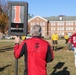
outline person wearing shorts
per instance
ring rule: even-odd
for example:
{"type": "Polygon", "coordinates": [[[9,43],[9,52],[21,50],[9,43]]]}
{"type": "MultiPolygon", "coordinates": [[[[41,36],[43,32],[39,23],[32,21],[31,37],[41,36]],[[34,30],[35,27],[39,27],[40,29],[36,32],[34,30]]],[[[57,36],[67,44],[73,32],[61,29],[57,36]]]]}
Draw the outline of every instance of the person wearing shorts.
{"type": "Polygon", "coordinates": [[[52,36],[52,38],[51,36],[53,47],[52,45],[53,49],[54,50],[56,51],[57,50],[58,38],[58,34],[55,32],[52,36]]]}

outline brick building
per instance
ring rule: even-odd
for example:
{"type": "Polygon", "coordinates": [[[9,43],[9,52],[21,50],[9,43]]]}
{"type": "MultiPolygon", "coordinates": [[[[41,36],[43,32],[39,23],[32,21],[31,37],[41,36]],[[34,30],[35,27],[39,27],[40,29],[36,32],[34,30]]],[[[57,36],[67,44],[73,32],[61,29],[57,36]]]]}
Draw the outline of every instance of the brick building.
{"type": "Polygon", "coordinates": [[[70,35],[76,32],[76,16],[65,16],[61,15],[59,16],[46,17],[36,16],[28,20],[28,29],[29,27],[28,31],[31,32],[31,27],[36,24],[40,25],[42,28],[42,36],[50,36],[55,32],[57,32],[59,36],[64,36],[64,35],[67,31],[68,35],[70,35]]]}

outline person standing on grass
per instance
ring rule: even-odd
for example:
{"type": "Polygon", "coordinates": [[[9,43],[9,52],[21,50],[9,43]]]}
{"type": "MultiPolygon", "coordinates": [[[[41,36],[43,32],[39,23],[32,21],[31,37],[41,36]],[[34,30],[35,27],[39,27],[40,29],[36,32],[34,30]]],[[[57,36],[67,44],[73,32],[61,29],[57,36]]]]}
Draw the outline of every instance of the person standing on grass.
{"type": "Polygon", "coordinates": [[[24,75],[47,75],[46,69],[47,65],[48,62],[52,62],[54,58],[54,54],[52,50],[51,45],[46,41],[41,38],[41,26],[39,25],[34,25],[32,28],[31,35],[32,33],[32,38],[24,40],[24,41],[20,43],[22,44],[19,44],[20,38],[15,36],[15,40],[14,55],[16,59],[17,57],[17,59],[21,57],[23,55],[24,55],[25,67],[26,68],[24,72],[24,75]]]}
{"type": "Polygon", "coordinates": [[[24,40],[26,39],[26,36],[21,36],[21,39],[24,40]]]}
{"type": "Polygon", "coordinates": [[[68,37],[69,39],[68,33],[65,33],[64,37],[65,41],[65,44],[69,43],[68,42],[68,37]]]}
{"type": "Polygon", "coordinates": [[[75,63],[75,68],[76,66],[76,33],[75,33],[71,36],[71,40],[70,40],[74,49],[74,53],[75,63]]]}
{"type": "Polygon", "coordinates": [[[56,31],[54,34],[53,33],[51,38],[53,46],[52,45],[53,49],[54,50],[56,51],[57,49],[58,39],[58,35],[56,31]]]}
{"type": "Polygon", "coordinates": [[[71,39],[71,35],[68,40],[68,50],[66,51],[71,51],[72,49],[71,39]]]}

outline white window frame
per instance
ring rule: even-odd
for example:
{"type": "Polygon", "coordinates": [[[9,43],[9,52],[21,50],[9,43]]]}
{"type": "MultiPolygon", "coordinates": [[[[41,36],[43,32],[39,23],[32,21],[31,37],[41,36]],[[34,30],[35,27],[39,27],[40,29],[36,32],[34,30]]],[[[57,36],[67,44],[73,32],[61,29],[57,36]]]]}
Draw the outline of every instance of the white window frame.
{"type": "Polygon", "coordinates": [[[51,26],[56,26],[56,22],[51,22],[51,26]]]}

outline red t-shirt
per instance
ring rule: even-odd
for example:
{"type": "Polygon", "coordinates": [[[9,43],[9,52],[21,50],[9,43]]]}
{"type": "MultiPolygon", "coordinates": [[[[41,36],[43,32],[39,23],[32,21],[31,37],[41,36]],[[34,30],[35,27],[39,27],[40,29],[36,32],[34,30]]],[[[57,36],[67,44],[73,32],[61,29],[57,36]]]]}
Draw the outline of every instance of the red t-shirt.
{"type": "Polygon", "coordinates": [[[71,38],[71,42],[75,48],[76,46],[76,33],[72,35],[71,38]]]}

